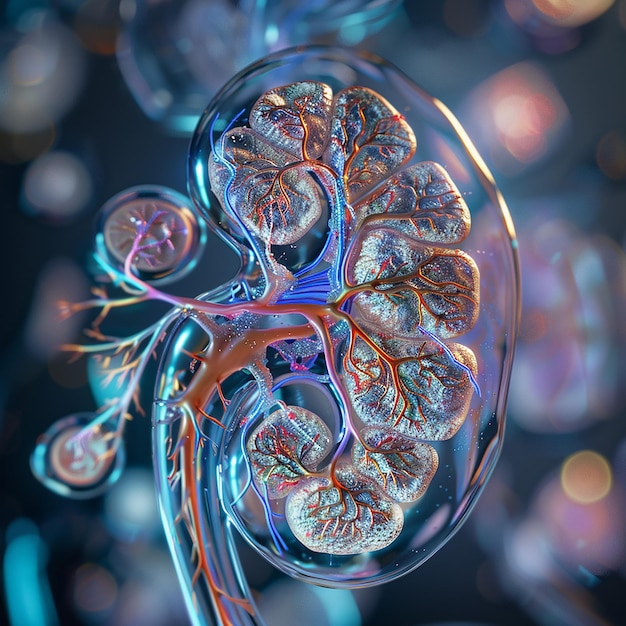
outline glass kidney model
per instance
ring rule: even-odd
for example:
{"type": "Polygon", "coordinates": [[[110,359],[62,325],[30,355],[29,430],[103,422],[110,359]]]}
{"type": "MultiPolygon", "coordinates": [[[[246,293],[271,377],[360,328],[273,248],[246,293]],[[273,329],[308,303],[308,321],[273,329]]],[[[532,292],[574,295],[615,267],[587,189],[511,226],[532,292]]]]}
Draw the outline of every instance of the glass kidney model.
{"type": "Polygon", "coordinates": [[[205,111],[192,139],[189,156],[189,189],[192,200],[160,187],[137,187],[116,196],[100,212],[94,257],[117,291],[98,286],[93,301],[63,305],[67,314],[90,307],[102,309],[90,332],[94,344],[65,348],[93,354],[94,392],[103,405],[96,413],[67,416],[41,437],[31,460],[36,475],[55,491],[79,498],[99,493],[118,476],[123,460],[121,439],[126,418],[136,412],[148,362],[156,352],[159,358],[153,414],[155,475],[166,532],[194,624],[261,624],[239,555],[241,538],[279,570],[306,582],[348,588],[389,582],[417,567],[451,537],[470,510],[499,454],[518,311],[518,286],[514,231],[506,208],[484,164],[449,111],[386,62],[339,49],[304,48],[269,56],[231,79],[205,111]],[[212,269],[201,262],[206,223],[236,251],[242,263],[233,281],[195,297],[173,296],[161,287],[192,269],[209,283],[212,269]],[[171,308],[160,320],[130,337],[110,337],[100,330],[105,316],[148,300],[167,302],[171,308]],[[110,382],[118,382],[114,393],[105,393],[110,382]]]}

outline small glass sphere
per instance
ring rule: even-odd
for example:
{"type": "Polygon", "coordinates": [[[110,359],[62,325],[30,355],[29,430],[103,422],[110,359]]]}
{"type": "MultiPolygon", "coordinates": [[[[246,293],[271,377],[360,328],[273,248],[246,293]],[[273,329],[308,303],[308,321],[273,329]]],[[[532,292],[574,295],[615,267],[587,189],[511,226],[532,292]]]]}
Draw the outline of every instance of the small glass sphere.
{"type": "Polygon", "coordinates": [[[61,495],[79,499],[92,497],[106,491],[111,484],[117,480],[123,468],[125,460],[123,442],[117,438],[107,425],[94,426],[94,413],[78,413],[58,420],[39,438],[31,459],[31,465],[34,475],[51,490],[61,495]]]}
{"type": "Polygon", "coordinates": [[[160,186],[138,186],[117,194],[104,205],[99,213],[96,243],[98,253],[114,267],[122,269],[128,256],[132,254],[131,269],[138,277],[149,282],[169,282],[179,278],[193,268],[203,248],[206,236],[204,223],[197,219],[189,199],[176,191],[160,186]]]}
{"type": "Polygon", "coordinates": [[[501,447],[508,385],[518,314],[518,279],[515,235],[507,208],[481,158],[450,111],[392,66],[379,59],[339,49],[314,47],[284,51],[266,58],[233,78],[204,112],[190,145],[189,189],[198,209],[242,258],[242,270],[230,286],[201,297],[225,313],[181,323],[169,339],[161,363],[155,415],[155,456],[161,492],[170,494],[172,484],[189,484],[192,478],[170,452],[189,440],[191,414],[212,445],[197,446],[194,478],[206,504],[198,513],[213,542],[218,528],[236,528],[245,541],[280,570],[310,583],[349,588],[387,582],[416,568],[442,546],[468,514],[495,463],[501,447]]]}

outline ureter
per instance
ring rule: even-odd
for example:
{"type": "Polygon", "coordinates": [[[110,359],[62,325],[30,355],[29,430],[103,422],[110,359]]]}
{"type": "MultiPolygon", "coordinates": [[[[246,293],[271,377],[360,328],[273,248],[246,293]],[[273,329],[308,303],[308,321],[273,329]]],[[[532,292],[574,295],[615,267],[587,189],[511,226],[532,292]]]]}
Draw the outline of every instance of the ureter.
{"type": "Polygon", "coordinates": [[[197,463],[195,433],[192,417],[185,413],[183,419],[180,436],[181,446],[178,452],[181,456],[180,465],[182,476],[182,489],[183,497],[182,506],[185,513],[189,531],[192,536],[192,541],[197,547],[196,556],[197,560],[195,572],[190,580],[194,588],[201,575],[205,580],[215,609],[219,617],[219,623],[225,626],[236,626],[230,617],[232,613],[225,604],[225,600],[237,605],[249,612],[252,610],[250,602],[243,598],[233,597],[222,588],[222,581],[217,579],[208,554],[205,548],[205,542],[203,537],[200,495],[197,486],[196,474],[199,469],[197,463]]]}
{"type": "Polygon", "coordinates": [[[218,390],[221,382],[231,374],[247,366],[266,350],[271,343],[287,339],[300,339],[309,337],[315,332],[312,324],[303,324],[287,328],[249,329],[245,333],[231,338],[217,331],[227,328],[219,327],[211,329],[211,340],[206,352],[201,358],[198,371],[176,403],[185,405],[192,410],[183,410],[179,435],[178,460],[183,482],[182,487],[183,498],[182,505],[190,525],[189,531],[197,548],[196,567],[192,580],[194,586],[201,575],[205,580],[221,623],[227,626],[234,626],[227,602],[237,605],[249,612],[252,610],[249,602],[243,598],[233,597],[223,587],[223,582],[217,578],[204,544],[201,508],[197,486],[197,472],[201,471],[197,460],[197,444],[198,432],[195,415],[203,413],[201,409],[218,390]]]}

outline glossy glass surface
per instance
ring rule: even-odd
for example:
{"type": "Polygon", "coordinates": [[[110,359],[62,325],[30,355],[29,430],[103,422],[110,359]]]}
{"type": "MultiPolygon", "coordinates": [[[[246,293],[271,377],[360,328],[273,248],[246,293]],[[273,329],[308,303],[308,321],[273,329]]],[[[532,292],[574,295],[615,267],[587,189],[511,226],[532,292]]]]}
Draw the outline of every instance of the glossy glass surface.
{"type": "Polygon", "coordinates": [[[170,333],[160,369],[155,408],[155,455],[163,511],[179,573],[195,611],[229,624],[256,620],[231,533],[239,534],[257,551],[283,572],[310,582],[339,587],[366,586],[388,581],[411,571],[441,547],[467,515],[497,458],[502,438],[507,387],[518,311],[516,246],[508,212],[482,161],[449,110],[383,61],[333,49],[311,48],[280,53],[252,66],[230,81],[207,108],[193,137],[189,160],[190,193],[200,211],[241,257],[241,270],[231,283],[202,296],[194,314],[170,333]]]}
{"type": "Polygon", "coordinates": [[[90,379],[99,409],[62,419],[40,438],[31,462],[36,476],[53,490],[75,498],[98,494],[119,476],[123,460],[122,439],[126,421],[142,410],[151,359],[159,357],[153,412],[154,461],[162,518],[193,623],[248,626],[261,623],[239,554],[242,541],[279,570],[305,582],[346,589],[376,585],[408,573],[436,552],[466,518],[497,458],[503,434],[504,412],[518,313],[516,244],[507,209],[477,153],[450,112],[384,61],[333,48],[305,48],[272,55],[233,78],[207,108],[190,143],[189,198],[161,186],[134,187],[114,196],[98,213],[94,258],[99,278],[90,301],[60,304],[63,317],[88,309],[100,310],[86,333],[91,344],[62,346],[65,351],[90,355],[90,379]],[[207,222],[240,256],[240,270],[229,283],[212,289],[212,267],[201,258],[207,222]],[[167,303],[169,311],[133,334],[121,338],[110,331],[109,314],[151,302],[167,303]],[[169,294],[160,287],[194,269],[210,290],[198,296],[169,294]]]}

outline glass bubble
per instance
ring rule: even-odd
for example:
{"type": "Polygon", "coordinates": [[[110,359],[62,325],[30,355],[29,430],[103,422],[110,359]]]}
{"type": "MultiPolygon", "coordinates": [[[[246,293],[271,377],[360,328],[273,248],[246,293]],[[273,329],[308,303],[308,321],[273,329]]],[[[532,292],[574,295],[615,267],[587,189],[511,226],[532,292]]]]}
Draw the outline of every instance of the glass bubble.
{"type": "Polygon", "coordinates": [[[169,539],[190,611],[197,623],[260,624],[235,547],[237,535],[278,569],[305,582],[350,589],[390,581],[415,569],[441,547],[467,517],[499,454],[518,313],[518,283],[515,235],[506,206],[480,156],[448,109],[383,60],[338,49],[312,47],[273,54],[234,77],[207,107],[190,142],[189,185],[192,198],[213,229],[241,256],[241,272],[231,283],[199,296],[195,315],[180,321],[168,335],[160,365],[154,414],[154,454],[160,500],[169,539]]]}
{"type": "Polygon", "coordinates": [[[58,420],[39,438],[31,458],[31,467],[36,477],[51,490],[61,495],[79,499],[92,497],[104,492],[114,482],[118,479],[124,466],[125,458],[123,443],[107,425],[99,425],[94,422],[95,416],[91,413],[77,413],[58,420]]]}
{"type": "Polygon", "coordinates": [[[191,134],[208,101],[233,74],[245,66],[269,53],[292,45],[310,43],[315,40],[336,40],[341,43],[354,44],[382,27],[400,4],[400,0],[318,0],[304,3],[299,0],[162,0],[157,3],[122,2],[120,11],[124,19],[124,26],[118,42],[117,55],[122,74],[131,92],[146,115],[161,122],[173,133],[191,134]]]}
{"type": "Polygon", "coordinates": [[[188,198],[173,190],[160,186],[137,186],[124,191],[111,198],[101,209],[98,217],[96,245],[99,253],[112,266],[122,267],[128,257],[134,272],[144,280],[161,283],[176,280],[194,267],[204,245],[205,239],[204,222],[198,220],[188,198]]]}

